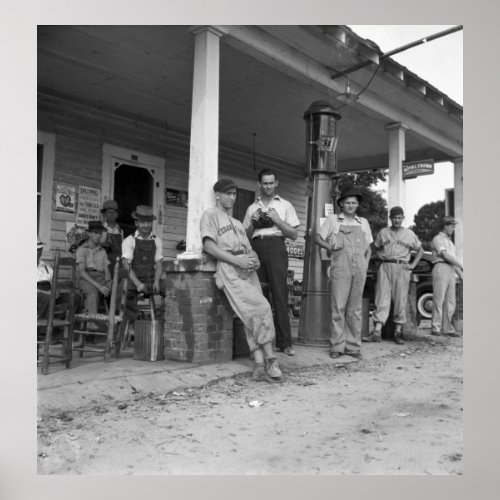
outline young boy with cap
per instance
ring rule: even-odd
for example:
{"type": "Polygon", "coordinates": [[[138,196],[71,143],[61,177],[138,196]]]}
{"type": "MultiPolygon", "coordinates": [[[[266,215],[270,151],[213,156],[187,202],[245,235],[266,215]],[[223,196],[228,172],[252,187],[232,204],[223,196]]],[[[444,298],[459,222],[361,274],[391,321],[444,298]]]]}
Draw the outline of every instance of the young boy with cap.
{"type": "Polygon", "coordinates": [[[402,227],[404,212],[400,206],[391,207],[389,216],[392,226],[383,229],[379,232],[374,244],[379,258],[382,262],[379,268],[377,278],[375,296],[374,330],[369,336],[361,339],[366,342],[380,342],[382,326],[386,323],[390,312],[391,298],[394,304],[393,320],[395,324],[394,343],[403,344],[402,327],[406,320],[406,309],[411,272],[421,259],[424,252],[421,243],[415,233],[409,229],[402,227]],[[409,262],[412,250],[416,250],[417,254],[411,265],[409,262]]]}
{"type": "Polygon", "coordinates": [[[272,342],[275,336],[275,329],[270,305],[262,293],[260,282],[256,271],[260,265],[259,260],[249,241],[242,223],[230,216],[236,197],[236,184],[230,179],[221,179],[213,185],[217,207],[206,210],[203,214],[200,223],[201,235],[205,251],[217,260],[217,269],[215,275],[216,285],[223,290],[235,313],[243,322],[247,341],[250,351],[253,352],[256,365],[252,374],[252,380],[272,382],[282,376],[280,369],[273,350],[272,342]]]}
{"type": "Polygon", "coordinates": [[[452,324],[452,320],[456,304],[456,273],[463,282],[463,264],[457,259],[455,246],[452,241],[451,237],[455,230],[456,220],[450,216],[445,216],[442,220],[442,231],[432,239],[432,247],[434,266],[432,271],[433,285],[433,305],[431,329],[432,335],[438,336],[442,334],[457,338],[459,335],[452,324]]]}
{"type": "Polygon", "coordinates": [[[345,354],[361,359],[362,298],[368,265],[371,254],[370,245],[373,239],[370,227],[366,219],[355,214],[362,200],[361,194],[352,188],[343,190],[337,201],[341,209],[341,214],[330,214],[315,237],[314,242],[331,253],[330,277],[331,289],[331,314],[332,332],[330,340],[330,357],[335,358],[345,354]]]}
{"type": "MultiPolygon", "coordinates": [[[[89,221],[87,232],[89,238],[76,250],[76,262],[79,275],[79,285],[83,295],[85,313],[97,313],[98,309],[99,293],[106,297],[110,294],[111,288],[111,275],[109,269],[109,262],[107,254],[100,244],[103,232],[106,231],[101,221],[89,221]]],[[[90,322],[86,325],[89,330],[97,330],[97,325],[90,322]]]]}
{"type": "Polygon", "coordinates": [[[126,309],[126,313],[129,324],[129,331],[132,336],[134,332],[134,324],[138,314],[137,299],[140,292],[146,295],[158,294],[162,291],[160,281],[162,270],[161,262],[163,258],[161,239],[152,232],[152,222],[156,219],[151,206],[138,205],[131,215],[135,222],[136,232],[124,239],[122,246],[122,256],[124,264],[129,270],[129,274],[126,309]]]}

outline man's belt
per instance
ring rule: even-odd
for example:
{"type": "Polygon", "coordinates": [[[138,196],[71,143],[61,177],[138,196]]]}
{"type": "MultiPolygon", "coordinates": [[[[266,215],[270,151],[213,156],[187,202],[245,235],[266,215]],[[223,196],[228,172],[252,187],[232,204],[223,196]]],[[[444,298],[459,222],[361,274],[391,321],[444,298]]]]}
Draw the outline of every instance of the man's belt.
{"type": "Polygon", "coordinates": [[[385,259],[381,262],[390,263],[394,263],[403,264],[408,263],[408,261],[401,259],[385,259]]]}
{"type": "Polygon", "coordinates": [[[255,239],[266,239],[277,238],[284,239],[284,236],[280,235],[271,235],[261,234],[263,235],[259,235],[253,236],[252,240],[255,239]]]}

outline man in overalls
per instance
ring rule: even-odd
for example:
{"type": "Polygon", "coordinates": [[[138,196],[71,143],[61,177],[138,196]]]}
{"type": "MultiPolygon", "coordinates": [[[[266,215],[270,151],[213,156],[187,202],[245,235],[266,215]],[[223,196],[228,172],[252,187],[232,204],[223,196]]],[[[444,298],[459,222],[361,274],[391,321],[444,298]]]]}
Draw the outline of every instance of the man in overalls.
{"type": "Polygon", "coordinates": [[[203,214],[200,223],[201,235],[205,251],[217,260],[217,269],[215,275],[215,281],[218,288],[223,290],[235,313],[243,322],[247,341],[250,351],[254,353],[255,366],[252,376],[252,381],[261,381],[272,382],[282,376],[272,345],[275,334],[271,306],[262,293],[260,282],[256,271],[260,264],[257,254],[252,248],[241,222],[230,216],[236,197],[236,184],[230,179],[220,179],[213,187],[217,207],[206,210],[203,214]]]}
{"type": "Polygon", "coordinates": [[[362,199],[361,195],[353,189],[343,191],[337,201],[341,209],[341,214],[330,214],[315,237],[315,242],[331,254],[330,276],[331,288],[331,314],[332,332],[330,342],[330,357],[335,358],[345,354],[361,359],[362,298],[368,265],[371,254],[370,245],[373,241],[371,230],[367,220],[356,215],[356,211],[362,199]]]}
{"type": "Polygon", "coordinates": [[[134,324],[138,314],[137,299],[139,294],[151,295],[164,294],[164,287],[160,283],[162,268],[161,262],[163,258],[161,239],[152,233],[152,221],[156,219],[152,207],[144,205],[138,205],[131,215],[135,222],[136,230],[134,234],[130,235],[122,242],[122,256],[124,264],[129,270],[129,275],[126,308],[126,315],[129,322],[129,331],[132,336],[134,332],[134,324]]]}
{"type": "Polygon", "coordinates": [[[110,262],[110,271],[112,278],[117,257],[121,258],[122,254],[122,245],[124,238],[124,234],[122,228],[116,223],[119,212],[118,205],[115,200],[106,200],[103,204],[101,211],[104,220],[103,225],[106,231],[103,234],[101,240],[101,246],[108,252],[108,259],[110,262]]]}
{"type": "Polygon", "coordinates": [[[366,342],[381,342],[381,336],[382,328],[388,319],[392,300],[394,304],[393,317],[395,328],[393,340],[398,344],[405,344],[402,335],[402,328],[406,321],[406,311],[411,273],[420,260],[424,252],[420,241],[413,231],[402,226],[404,219],[404,211],[399,205],[391,208],[389,215],[391,226],[384,228],[378,233],[374,245],[377,250],[377,254],[382,262],[378,270],[375,295],[374,331],[362,340],[366,342]],[[417,255],[410,265],[411,250],[417,250],[417,255]]]}

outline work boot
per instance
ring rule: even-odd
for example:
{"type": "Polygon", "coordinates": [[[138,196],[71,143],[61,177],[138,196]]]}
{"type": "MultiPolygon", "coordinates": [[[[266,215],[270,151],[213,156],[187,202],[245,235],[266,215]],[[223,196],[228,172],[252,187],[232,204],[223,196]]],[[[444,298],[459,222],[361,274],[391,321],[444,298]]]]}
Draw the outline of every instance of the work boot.
{"type": "Polygon", "coordinates": [[[395,331],[394,333],[394,337],[393,339],[396,344],[401,345],[405,343],[405,342],[402,337],[402,333],[399,331],[395,331]]]}
{"type": "Polygon", "coordinates": [[[268,375],[272,378],[280,378],[282,375],[279,365],[275,357],[271,359],[267,360],[267,365],[266,370],[268,375]]]}
{"type": "Polygon", "coordinates": [[[373,331],[370,335],[366,337],[362,337],[361,341],[362,340],[364,342],[381,342],[382,340],[381,335],[379,332],[375,331],[373,331]]]}
{"type": "Polygon", "coordinates": [[[263,364],[259,364],[257,365],[256,365],[252,373],[251,377],[252,381],[257,382],[266,381],[264,382],[272,383],[274,382],[267,373],[265,369],[263,364]]]}

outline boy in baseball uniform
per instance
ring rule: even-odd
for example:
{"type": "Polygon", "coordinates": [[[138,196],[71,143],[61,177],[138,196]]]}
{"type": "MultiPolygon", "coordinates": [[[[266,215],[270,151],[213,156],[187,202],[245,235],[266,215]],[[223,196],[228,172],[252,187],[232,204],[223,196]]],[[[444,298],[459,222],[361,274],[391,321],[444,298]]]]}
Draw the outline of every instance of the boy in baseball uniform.
{"type": "Polygon", "coordinates": [[[282,376],[272,345],[275,334],[271,306],[262,293],[260,282],[256,271],[259,266],[259,260],[251,246],[241,222],[230,216],[236,197],[236,185],[231,179],[221,179],[213,185],[217,207],[206,210],[203,214],[200,223],[200,229],[205,251],[217,260],[217,269],[215,275],[216,285],[223,290],[236,315],[240,318],[244,325],[246,337],[250,351],[254,353],[255,366],[252,376],[252,380],[270,382],[282,376]]]}
{"type": "Polygon", "coordinates": [[[420,241],[412,230],[402,227],[404,219],[404,211],[399,205],[391,208],[389,216],[392,225],[382,229],[378,234],[374,244],[378,256],[382,262],[379,268],[376,284],[375,299],[374,330],[369,336],[361,339],[365,342],[380,342],[382,326],[386,323],[390,312],[391,300],[394,304],[393,320],[395,324],[394,342],[398,344],[405,344],[402,335],[402,327],[406,320],[406,310],[411,273],[420,260],[424,252],[420,241]],[[413,262],[409,264],[412,249],[416,250],[417,254],[413,262]]]}

